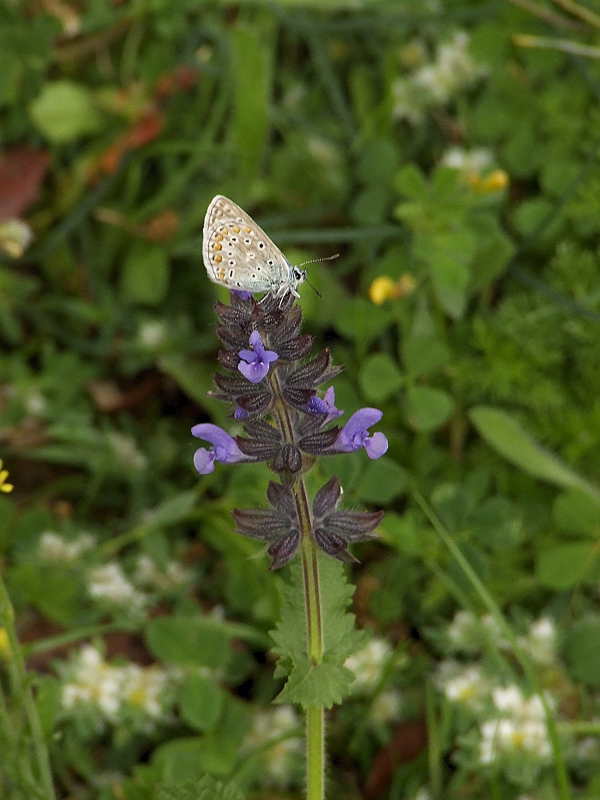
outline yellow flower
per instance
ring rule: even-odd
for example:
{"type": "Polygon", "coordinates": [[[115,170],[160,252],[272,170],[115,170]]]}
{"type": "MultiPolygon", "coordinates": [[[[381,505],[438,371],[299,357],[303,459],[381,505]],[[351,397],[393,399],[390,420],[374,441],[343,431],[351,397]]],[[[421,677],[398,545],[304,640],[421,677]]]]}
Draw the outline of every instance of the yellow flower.
{"type": "Polygon", "coordinates": [[[498,191],[507,188],[509,182],[509,178],[506,172],[500,169],[495,169],[484,181],[484,186],[486,191],[498,191]]]}
{"type": "Polygon", "coordinates": [[[392,281],[388,276],[380,276],[373,281],[369,290],[369,296],[372,302],[377,305],[382,305],[387,299],[397,299],[412,293],[416,287],[416,283],[413,277],[409,273],[404,273],[397,282],[392,281]]]}
{"type": "Polygon", "coordinates": [[[8,470],[2,470],[3,463],[1,458],[0,460],[0,491],[7,493],[13,491],[13,485],[5,482],[8,477],[8,470]]]}
{"type": "Polygon", "coordinates": [[[467,177],[467,181],[474,191],[480,194],[487,194],[505,189],[509,183],[509,178],[506,172],[500,169],[497,169],[484,178],[477,173],[470,173],[467,177]]]}
{"type": "Polygon", "coordinates": [[[8,660],[10,656],[10,645],[9,641],[8,634],[5,628],[0,627],[0,659],[8,660]]]}

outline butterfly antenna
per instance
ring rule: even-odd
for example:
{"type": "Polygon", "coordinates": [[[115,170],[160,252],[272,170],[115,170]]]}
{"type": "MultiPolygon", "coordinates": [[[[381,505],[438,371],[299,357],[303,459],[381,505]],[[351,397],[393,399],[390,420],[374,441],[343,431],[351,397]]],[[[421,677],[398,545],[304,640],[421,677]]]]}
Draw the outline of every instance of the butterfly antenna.
{"type": "Polygon", "coordinates": [[[333,260],[339,257],[339,253],[326,257],[324,257],[308,260],[298,265],[295,265],[299,268],[307,264],[325,261],[333,260]]]}
{"type": "MultiPolygon", "coordinates": [[[[306,279],[306,281],[311,288],[316,294],[321,300],[322,298],[322,296],[320,292],[312,285],[308,279],[306,279]]],[[[309,262],[308,262],[306,263],[311,263],[309,262]]]]}

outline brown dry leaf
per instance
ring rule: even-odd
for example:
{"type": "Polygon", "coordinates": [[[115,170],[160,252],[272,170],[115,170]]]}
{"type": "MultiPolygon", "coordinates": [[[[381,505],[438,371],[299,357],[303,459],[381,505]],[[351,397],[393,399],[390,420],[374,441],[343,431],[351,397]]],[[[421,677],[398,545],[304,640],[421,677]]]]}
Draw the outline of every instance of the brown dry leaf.
{"type": "Polygon", "coordinates": [[[48,152],[34,149],[26,146],[17,146],[6,150],[0,154],[0,221],[18,217],[22,214],[37,200],[42,182],[46,174],[50,161],[50,156],[48,152]]]}

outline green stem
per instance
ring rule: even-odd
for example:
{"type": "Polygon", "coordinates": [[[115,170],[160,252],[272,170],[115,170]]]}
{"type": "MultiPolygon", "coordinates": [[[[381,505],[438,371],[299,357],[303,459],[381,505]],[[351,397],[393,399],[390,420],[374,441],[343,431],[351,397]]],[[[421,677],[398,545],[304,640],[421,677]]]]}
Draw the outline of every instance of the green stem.
{"type": "MultiPolygon", "coordinates": [[[[304,480],[301,476],[296,482],[293,489],[302,537],[301,549],[304,584],[307,640],[307,654],[312,664],[316,665],[322,662],[324,650],[322,616],[317,548],[312,537],[312,520],[304,480]]],[[[324,800],[324,710],[322,706],[309,706],[307,710],[306,728],[307,734],[307,800],[324,800]]]]}
{"type": "MultiPolygon", "coordinates": [[[[307,654],[312,666],[322,663],[324,648],[321,599],[317,550],[313,537],[313,524],[310,504],[304,480],[301,474],[295,480],[292,488],[301,535],[301,548],[306,618],[307,646],[307,654]]],[[[324,800],[324,761],[325,757],[324,744],[324,706],[309,706],[306,711],[307,759],[307,800],[324,800]]],[[[270,372],[270,380],[275,399],[274,411],[282,436],[287,443],[294,444],[294,428],[287,405],[283,399],[277,368],[270,372]]]]}
{"type": "Polygon", "coordinates": [[[38,712],[27,677],[26,667],[16,633],[14,623],[14,610],[1,574],[0,575],[0,625],[6,632],[9,644],[9,652],[8,656],[11,660],[12,669],[16,684],[14,689],[20,696],[28,722],[33,744],[39,774],[41,795],[48,800],[56,800],[48,752],[38,712]]]}

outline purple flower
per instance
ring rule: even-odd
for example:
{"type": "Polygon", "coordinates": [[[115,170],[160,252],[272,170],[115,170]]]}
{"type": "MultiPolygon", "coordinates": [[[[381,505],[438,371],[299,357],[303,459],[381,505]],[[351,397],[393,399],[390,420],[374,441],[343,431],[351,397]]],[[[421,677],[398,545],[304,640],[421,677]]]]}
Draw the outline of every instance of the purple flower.
{"type": "Polygon", "coordinates": [[[212,447],[209,451],[202,447],[196,451],[194,457],[194,465],[200,474],[208,474],[214,471],[214,461],[230,464],[244,460],[245,456],[239,449],[235,441],[229,434],[219,427],[210,423],[203,423],[194,426],[191,430],[193,436],[211,443],[212,447]]]}
{"type": "Polygon", "coordinates": [[[276,352],[265,349],[259,332],[255,329],[250,336],[249,342],[253,350],[241,350],[238,354],[241,360],[238,366],[238,370],[253,384],[259,383],[268,373],[270,363],[280,358],[276,352]]]}
{"type": "Polygon", "coordinates": [[[326,415],[324,425],[337,418],[343,415],[344,411],[336,408],[335,403],[335,395],[334,388],[332,385],[326,392],[322,399],[315,395],[310,400],[307,407],[309,412],[326,415]]]}
{"type": "Polygon", "coordinates": [[[364,446],[370,459],[376,459],[383,455],[388,449],[388,441],[383,433],[378,432],[370,436],[368,428],[380,421],[383,415],[380,410],[373,408],[363,408],[353,414],[342,429],[332,449],[343,452],[354,452],[360,450],[364,446]]]}
{"type": "Polygon", "coordinates": [[[253,297],[253,293],[249,291],[245,290],[232,290],[241,300],[246,301],[253,297]]]}

